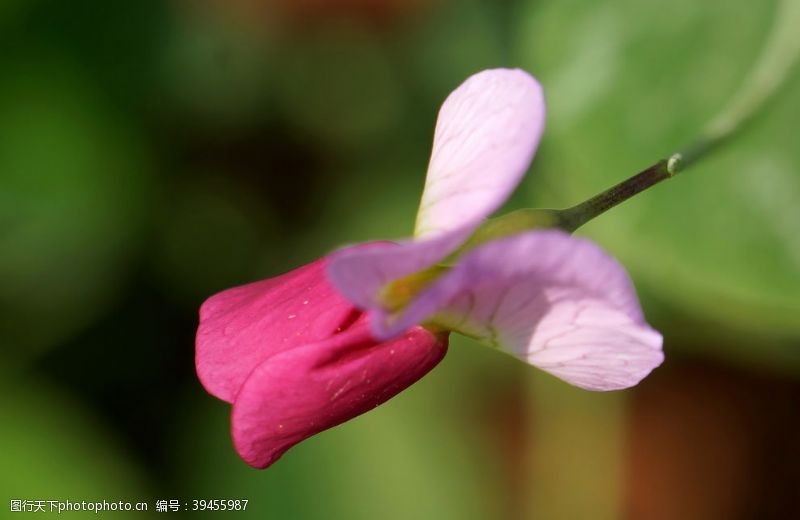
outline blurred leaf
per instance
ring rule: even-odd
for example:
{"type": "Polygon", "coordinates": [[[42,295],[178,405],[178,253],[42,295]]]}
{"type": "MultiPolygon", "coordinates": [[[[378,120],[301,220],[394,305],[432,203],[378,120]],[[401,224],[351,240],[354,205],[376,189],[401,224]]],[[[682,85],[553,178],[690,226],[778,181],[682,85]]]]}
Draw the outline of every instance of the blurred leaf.
{"type": "Polygon", "coordinates": [[[275,88],[281,108],[292,124],[336,146],[364,146],[394,126],[401,112],[402,106],[401,92],[398,86],[399,81],[385,51],[383,42],[368,26],[353,22],[335,22],[295,34],[284,42],[285,48],[279,60],[280,72],[275,78],[275,88]]]}
{"type": "MultiPolygon", "coordinates": [[[[132,466],[126,455],[112,441],[104,427],[85,410],[59,390],[39,385],[28,378],[24,380],[4,378],[0,399],[0,407],[3,411],[3,419],[0,423],[0,444],[5,447],[1,458],[3,470],[0,474],[0,487],[3,491],[5,508],[11,499],[30,500],[55,500],[77,502],[84,501],[133,502],[146,501],[151,511],[154,505],[144,487],[139,469],[132,466]]],[[[111,511],[101,511],[102,516],[112,518],[149,517],[148,513],[122,513],[111,511]]],[[[59,517],[74,518],[86,518],[94,512],[63,512],[59,517]]],[[[45,505],[45,511],[49,511],[49,505],[45,505]]]]}
{"type": "Polygon", "coordinates": [[[400,239],[411,235],[416,212],[424,180],[430,144],[420,146],[401,131],[398,136],[376,141],[372,147],[351,157],[327,173],[337,181],[332,183],[321,203],[315,210],[315,216],[301,232],[290,238],[291,244],[278,252],[274,244],[269,244],[264,263],[273,262],[277,255],[284,264],[283,270],[312,260],[343,246],[363,241],[400,239]]]}
{"type": "Polygon", "coordinates": [[[425,173],[424,167],[415,171],[414,163],[397,156],[395,161],[388,165],[369,161],[350,172],[347,187],[332,194],[326,206],[322,208],[321,221],[330,222],[336,217],[336,233],[339,244],[380,239],[396,239],[410,236],[412,230],[425,173]]]}
{"type": "Polygon", "coordinates": [[[410,80],[419,85],[427,100],[432,101],[430,117],[434,117],[440,104],[449,92],[470,75],[482,69],[507,65],[503,51],[503,32],[494,19],[496,12],[489,3],[476,0],[440,2],[436,10],[409,33],[407,43],[413,69],[409,72],[410,80]]]}
{"type": "Polygon", "coordinates": [[[0,4],[0,28],[10,24],[12,22],[16,21],[17,17],[25,13],[25,10],[30,7],[30,5],[34,3],[30,0],[3,0],[0,4]]]}
{"type": "Polygon", "coordinates": [[[625,397],[624,392],[589,392],[569,385],[547,374],[538,371],[527,376],[526,380],[529,390],[530,438],[529,442],[533,449],[529,461],[529,493],[526,493],[527,518],[590,518],[598,520],[615,520],[621,518],[624,455],[625,397]]]}
{"type": "MultiPolygon", "coordinates": [[[[249,122],[261,115],[271,83],[269,63],[270,40],[264,33],[255,30],[253,25],[244,23],[218,7],[197,4],[182,10],[162,54],[164,80],[171,99],[168,109],[180,108],[207,118],[214,124],[249,122]]],[[[266,28],[270,25],[265,21],[261,26],[266,28]]]]}
{"type": "Polygon", "coordinates": [[[194,175],[188,180],[178,183],[166,204],[160,222],[156,251],[153,258],[155,269],[171,298],[194,304],[201,298],[228,287],[250,281],[254,274],[262,245],[275,243],[274,233],[271,228],[272,221],[265,206],[248,192],[246,187],[225,176],[203,178],[194,175]]]}
{"type": "MultiPolygon", "coordinates": [[[[647,3],[625,0],[598,3],[587,0],[567,2],[530,2],[520,18],[524,36],[518,47],[528,69],[542,80],[548,100],[549,126],[545,141],[545,160],[532,202],[548,207],[572,205],[632,174],[687,143],[728,100],[750,69],[769,28],[775,2],[663,0],[647,3]]],[[[587,226],[585,231],[624,262],[643,284],[674,307],[697,317],[697,321],[719,323],[734,331],[757,331],[761,336],[776,339],[800,336],[800,216],[796,208],[800,195],[800,150],[795,143],[796,116],[800,107],[798,75],[751,130],[712,157],[668,183],[629,202],[587,226]]]]}
{"type": "Polygon", "coordinates": [[[26,64],[13,68],[0,85],[0,172],[0,306],[3,318],[0,322],[0,343],[22,347],[15,354],[23,357],[60,340],[92,319],[113,295],[123,272],[125,255],[131,252],[147,182],[145,154],[137,139],[86,80],[69,67],[29,56],[26,64]]]}

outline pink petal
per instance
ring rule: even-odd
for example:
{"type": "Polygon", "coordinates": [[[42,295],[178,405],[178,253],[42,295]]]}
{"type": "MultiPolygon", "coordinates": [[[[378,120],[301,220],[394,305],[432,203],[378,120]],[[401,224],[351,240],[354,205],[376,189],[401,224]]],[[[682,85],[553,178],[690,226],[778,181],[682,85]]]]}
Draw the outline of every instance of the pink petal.
{"type": "Polygon", "coordinates": [[[350,324],[361,314],[330,285],[325,275],[326,259],[320,259],[283,275],[223,291],[209,298],[200,308],[200,322],[196,338],[196,368],[200,381],[210,394],[232,403],[241,386],[252,370],[269,357],[292,348],[326,339],[350,324]]]}
{"type": "Polygon", "coordinates": [[[460,246],[483,220],[502,204],[514,189],[526,171],[538,143],[544,125],[544,104],[541,86],[529,75],[522,70],[496,69],[481,72],[470,77],[447,98],[440,111],[435,133],[433,150],[417,222],[416,234],[425,239],[394,244],[374,244],[369,247],[347,248],[332,254],[329,272],[332,282],[349,300],[362,309],[380,309],[379,292],[389,282],[424,269],[440,261],[460,246]]]}
{"type": "Polygon", "coordinates": [[[440,110],[435,131],[433,149],[428,169],[426,182],[417,219],[415,236],[427,237],[460,229],[466,224],[475,224],[494,212],[514,190],[528,168],[537,146],[544,126],[545,110],[543,93],[539,83],[526,72],[518,69],[494,69],[480,72],[470,77],[448,96],[440,110]]]}
{"type": "Polygon", "coordinates": [[[610,390],[628,387],[637,383],[663,361],[662,336],[644,322],[634,288],[623,267],[590,241],[572,237],[560,231],[550,230],[526,233],[488,243],[465,255],[456,266],[416,298],[400,316],[381,316],[378,333],[389,336],[415,323],[431,318],[439,325],[461,332],[482,342],[497,347],[574,385],[591,390],[610,390]]]}
{"type": "Polygon", "coordinates": [[[248,464],[262,469],[276,461],[287,449],[308,437],[339,424],[378,406],[415,382],[433,368],[445,356],[448,337],[435,335],[418,326],[390,342],[378,343],[371,337],[366,320],[361,320],[348,330],[325,340],[287,351],[269,358],[255,369],[244,384],[234,403],[232,419],[232,433],[237,451],[248,464]]]}

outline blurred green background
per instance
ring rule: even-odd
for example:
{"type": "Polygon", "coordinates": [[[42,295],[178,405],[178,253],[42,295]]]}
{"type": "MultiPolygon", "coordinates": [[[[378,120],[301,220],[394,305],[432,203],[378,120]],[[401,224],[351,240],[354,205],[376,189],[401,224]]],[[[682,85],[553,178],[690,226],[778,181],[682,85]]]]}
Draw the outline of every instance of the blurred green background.
{"type": "Polygon", "coordinates": [[[217,290],[283,272],[349,242],[409,235],[424,176],[438,104],[470,73],[496,66],[522,66],[542,81],[548,102],[548,126],[534,166],[508,207],[560,207],[578,202],[686,144],[726,103],[751,69],[776,14],[776,1],[718,0],[462,0],[143,0],[139,2],[4,0],[0,1],[0,465],[0,516],[9,515],[9,499],[149,501],[151,514],[102,512],[103,517],[152,517],[156,499],[249,499],[246,513],[203,513],[207,517],[342,519],[761,519],[799,516],[796,496],[800,473],[800,153],[797,143],[800,73],[796,73],[740,138],[692,170],[612,211],[582,230],[630,268],[650,321],[664,333],[667,361],[639,386],[623,393],[593,394],[573,389],[496,352],[455,337],[446,360],[422,381],[379,409],[299,445],[268,471],[253,471],[238,459],[229,441],[229,406],[205,394],[193,372],[193,336],[200,302],[217,290]]]}

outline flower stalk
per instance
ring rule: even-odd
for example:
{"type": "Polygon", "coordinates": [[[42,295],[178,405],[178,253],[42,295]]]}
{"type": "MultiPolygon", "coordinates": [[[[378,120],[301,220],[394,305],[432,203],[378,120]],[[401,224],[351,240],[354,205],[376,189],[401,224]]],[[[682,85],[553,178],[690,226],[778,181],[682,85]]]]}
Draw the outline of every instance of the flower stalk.
{"type": "Polygon", "coordinates": [[[637,174],[591,198],[577,205],[567,209],[558,211],[560,223],[559,227],[569,232],[573,232],[589,221],[625,201],[659,183],[675,175],[675,164],[681,161],[674,158],[681,156],[677,154],[666,160],[661,160],[637,174]]]}

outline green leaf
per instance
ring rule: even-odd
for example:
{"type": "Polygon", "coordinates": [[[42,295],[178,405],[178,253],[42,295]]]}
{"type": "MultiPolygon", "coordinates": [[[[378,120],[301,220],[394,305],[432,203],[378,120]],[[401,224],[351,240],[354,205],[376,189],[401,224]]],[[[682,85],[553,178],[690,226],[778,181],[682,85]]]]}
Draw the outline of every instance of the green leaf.
{"type": "Polygon", "coordinates": [[[300,35],[285,42],[285,53],[279,57],[280,74],[274,77],[277,100],[288,119],[304,138],[307,134],[335,147],[360,148],[394,129],[402,112],[403,101],[398,81],[383,43],[375,31],[354,21],[328,24],[321,30],[300,35]]]}
{"type": "MultiPolygon", "coordinates": [[[[548,129],[529,200],[540,206],[555,207],[576,204],[687,144],[727,102],[747,76],[769,32],[775,2],[660,0],[654,2],[574,0],[570,2],[529,2],[521,19],[523,37],[518,47],[523,64],[543,82],[548,102],[548,129]]],[[[672,308],[703,324],[713,323],[730,336],[740,333],[776,341],[800,336],[800,212],[800,149],[796,145],[796,115],[800,109],[800,75],[795,72],[784,89],[741,137],[727,144],[712,157],[594,221],[583,230],[621,259],[645,289],[672,308]]],[[[710,328],[704,325],[697,328],[698,336],[710,328]]]]}
{"type": "MultiPolygon", "coordinates": [[[[54,500],[76,502],[118,501],[147,502],[150,512],[154,506],[146,489],[139,468],[135,467],[94,416],[59,390],[40,384],[28,377],[24,381],[5,377],[0,393],[0,407],[3,411],[3,419],[0,423],[0,444],[4,446],[0,479],[4,507],[9,507],[10,500],[54,500]]],[[[101,511],[102,517],[115,518],[148,517],[147,513],[101,511]]],[[[64,512],[58,517],[85,518],[94,512],[64,512]]],[[[49,512],[49,504],[44,509],[49,512]]]]}
{"type": "Polygon", "coordinates": [[[125,257],[136,245],[133,241],[141,216],[140,210],[147,181],[144,153],[133,134],[126,129],[125,120],[103,103],[103,96],[77,70],[54,59],[40,56],[24,56],[0,85],[0,171],[3,179],[0,194],[0,307],[0,344],[19,346],[13,356],[23,358],[58,342],[90,321],[113,296],[124,269],[125,257]]]}
{"type": "Polygon", "coordinates": [[[257,278],[256,267],[269,263],[259,258],[261,244],[275,244],[274,219],[267,206],[248,192],[248,186],[222,174],[217,177],[193,172],[172,188],[169,198],[158,219],[161,224],[158,230],[155,253],[152,258],[153,267],[168,297],[186,305],[194,306],[202,299],[215,292],[257,278]]]}

